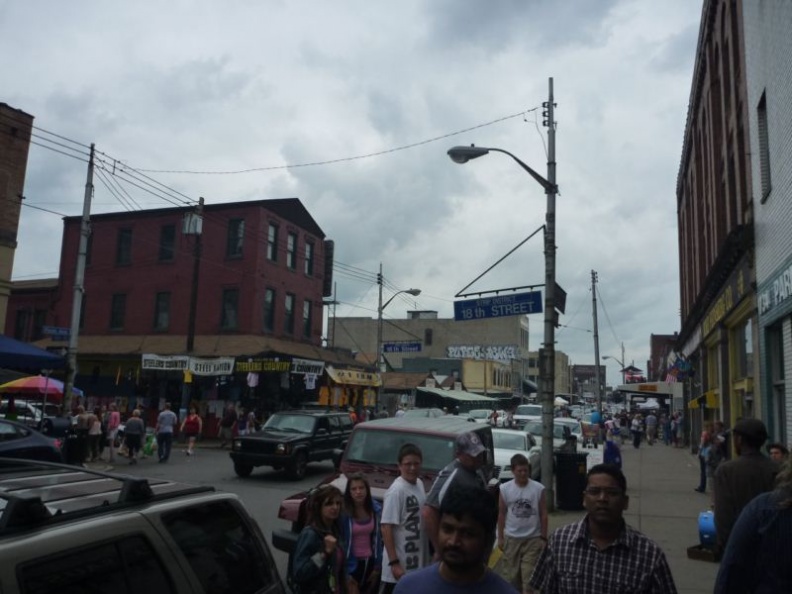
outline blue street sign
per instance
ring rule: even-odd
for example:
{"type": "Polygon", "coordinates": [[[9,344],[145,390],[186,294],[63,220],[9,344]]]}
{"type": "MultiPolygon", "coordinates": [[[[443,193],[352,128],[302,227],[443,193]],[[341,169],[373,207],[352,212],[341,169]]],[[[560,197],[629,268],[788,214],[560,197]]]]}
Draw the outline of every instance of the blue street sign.
{"type": "Polygon", "coordinates": [[[543,312],[541,291],[530,292],[460,301],[454,302],[454,317],[456,321],[462,321],[539,313],[543,312]]]}
{"type": "Polygon", "coordinates": [[[383,343],[383,353],[404,353],[421,352],[422,348],[422,342],[400,342],[398,343],[383,343]]]}
{"type": "Polygon", "coordinates": [[[66,327],[42,326],[42,334],[49,336],[54,340],[68,340],[70,337],[70,329],[66,327]]]}

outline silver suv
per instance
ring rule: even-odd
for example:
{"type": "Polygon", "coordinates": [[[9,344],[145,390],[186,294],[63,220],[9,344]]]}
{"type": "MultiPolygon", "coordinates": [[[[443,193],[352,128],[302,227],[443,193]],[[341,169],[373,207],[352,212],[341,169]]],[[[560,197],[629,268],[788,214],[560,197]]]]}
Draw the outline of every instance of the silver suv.
{"type": "Polygon", "coordinates": [[[258,527],[235,494],[215,492],[214,488],[98,472],[59,464],[0,459],[0,560],[0,590],[3,594],[77,592],[120,594],[159,593],[192,594],[209,592],[221,594],[286,594],[268,547],[258,527]]]}

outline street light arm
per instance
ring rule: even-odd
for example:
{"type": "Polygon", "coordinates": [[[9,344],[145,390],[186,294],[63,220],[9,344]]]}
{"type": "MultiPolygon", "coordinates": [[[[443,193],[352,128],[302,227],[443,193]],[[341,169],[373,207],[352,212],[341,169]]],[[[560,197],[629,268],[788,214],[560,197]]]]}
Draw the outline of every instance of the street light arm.
{"type": "Polygon", "coordinates": [[[409,294],[413,296],[418,296],[422,292],[418,289],[408,289],[404,290],[401,290],[397,292],[392,296],[382,305],[381,310],[383,310],[399,295],[404,293],[409,294]]]}
{"type": "Polygon", "coordinates": [[[508,151],[497,148],[488,148],[489,151],[499,152],[508,155],[515,161],[532,177],[545,189],[546,193],[558,193],[558,186],[552,183],[529,166],[516,156],[508,151]]]}
{"type": "Polygon", "coordinates": [[[626,368],[623,362],[614,356],[605,355],[601,358],[604,360],[609,359],[611,359],[615,361],[620,364],[622,368],[626,368]]]}

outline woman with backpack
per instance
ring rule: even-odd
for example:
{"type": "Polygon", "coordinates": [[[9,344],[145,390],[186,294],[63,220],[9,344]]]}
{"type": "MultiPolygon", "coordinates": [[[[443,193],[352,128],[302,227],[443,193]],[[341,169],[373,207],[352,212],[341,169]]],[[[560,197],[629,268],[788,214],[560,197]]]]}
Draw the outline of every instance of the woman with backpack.
{"type": "Polygon", "coordinates": [[[191,407],[188,415],[184,420],[181,426],[180,430],[186,437],[188,442],[188,446],[185,452],[186,456],[191,456],[194,454],[194,450],[196,439],[202,432],[202,420],[195,407],[191,407]]]}
{"type": "Polygon", "coordinates": [[[288,580],[293,591],[302,594],[347,594],[344,547],[341,541],[339,521],[343,498],[340,490],[333,485],[323,484],[311,495],[309,503],[309,518],[308,523],[301,532],[289,561],[288,580]]]}

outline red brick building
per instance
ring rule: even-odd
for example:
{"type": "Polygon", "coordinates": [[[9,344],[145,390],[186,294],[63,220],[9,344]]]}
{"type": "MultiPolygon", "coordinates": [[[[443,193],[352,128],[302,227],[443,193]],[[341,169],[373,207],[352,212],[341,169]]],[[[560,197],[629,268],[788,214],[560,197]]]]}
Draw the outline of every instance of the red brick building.
{"type": "MultiPolygon", "coordinates": [[[[204,206],[200,218],[192,207],[182,207],[92,215],[86,260],[78,349],[78,367],[75,384],[93,398],[125,397],[145,399],[153,409],[165,399],[185,405],[189,399],[205,403],[232,400],[270,409],[318,398],[325,363],[341,368],[356,364],[350,355],[322,348],[323,297],[331,294],[332,244],[298,198],[229,203],[204,206]],[[215,362],[223,371],[202,374],[193,364],[197,361],[202,370],[215,362]],[[194,322],[190,315],[192,295],[196,296],[194,322]]],[[[62,328],[70,327],[81,222],[77,217],[65,217],[58,287],[41,288],[38,294],[21,286],[13,294],[5,329],[13,331],[19,311],[48,307],[41,323],[62,328]]],[[[47,338],[37,344],[50,348],[65,347],[67,343],[47,338]]]]}

